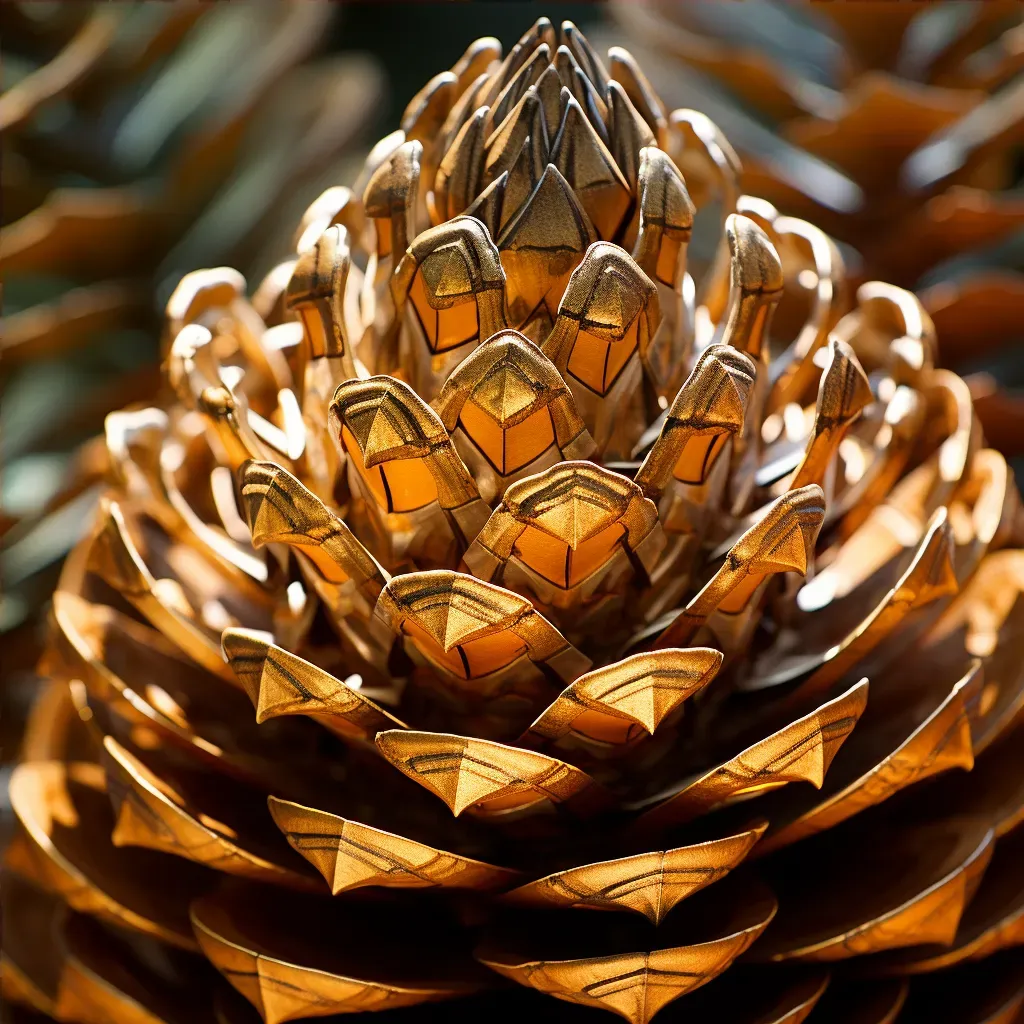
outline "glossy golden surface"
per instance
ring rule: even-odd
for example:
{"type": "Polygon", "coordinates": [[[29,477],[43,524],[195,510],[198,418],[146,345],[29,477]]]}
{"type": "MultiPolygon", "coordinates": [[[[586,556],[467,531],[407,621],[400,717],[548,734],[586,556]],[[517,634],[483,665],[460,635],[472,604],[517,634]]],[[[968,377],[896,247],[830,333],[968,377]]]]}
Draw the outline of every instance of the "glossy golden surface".
{"type": "MultiPolygon", "coordinates": [[[[274,1022],[379,1009],[414,1019],[588,1019],[603,1010],[635,1022],[709,1019],[746,1024],[933,1020],[947,976],[974,984],[978,1005],[1016,1013],[1021,917],[1018,826],[1024,818],[1021,513],[1011,469],[986,442],[968,384],[936,363],[942,337],[914,294],[880,281],[851,289],[839,250],[821,229],[741,191],[739,161],[722,131],[697,110],[665,110],[636,61],[619,48],[601,58],[573,25],[540,21],[503,57],[496,40],[480,40],[412,99],[399,130],[374,147],[354,188],[330,188],[305,211],[289,259],[258,302],[228,268],[188,274],[167,307],[167,402],[111,414],[104,439],[113,471],[98,521],[66,563],[53,604],[47,690],[11,788],[20,830],[5,867],[27,885],[18,918],[62,928],[69,909],[130,936],[92,959],[58,943],[50,954],[33,928],[5,954],[4,993],[62,1019],[176,1020],[123,981],[138,958],[160,965],[129,937],[192,950],[198,1020],[274,1022]]],[[[187,983],[157,966],[164,988],[187,983]]]]}
{"type": "Polygon", "coordinates": [[[275,822],[288,839],[289,843],[323,874],[334,894],[369,885],[403,888],[449,887],[476,890],[501,889],[520,878],[517,871],[488,864],[336,815],[271,797],[270,809],[275,822]]]}
{"type": "Polygon", "coordinates": [[[519,950],[530,942],[523,933],[495,934],[477,953],[478,959],[502,975],[568,1002],[607,1009],[626,1019],[646,1022],[665,1006],[720,974],[760,936],[775,915],[775,901],[759,888],[738,887],[723,899],[715,925],[698,920],[698,905],[683,904],[693,910],[694,916],[677,918],[674,927],[608,935],[601,944],[602,928],[582,929],[577,919],[558,926],[551,922],[548,931],[533,943],[537,948],[551,950],[548,956],[526,959],[519,950]],[[606,955],[594,955],[601,945],[606,945],[606,955]]]}
{"type": "Polygon", "coordinates": [[[227,661],[243,685],[255,708],[257,723],[283,715],[310,715],[343,737],[371,742],[378,731],[385,728],[404,727],[402,723],[359,691],[311,664],[285,650],[267,642],[258,633],[241,630],[226,630],[222,641],[227,661]]]}
{"type": "Polygon", "coordinates": [[[661,796],[641,820],[645,827],[662,829],[669,825],[689,820],[714,808],[795,782],[808,782],[820,789],[833,759],[843,743],[853,730],[867,703],[868,683],[862,679],[856,686],[813,712],[772,734],[674,792],[661,796]]]}
{"type": "Polygon", "coordinates": [[[521,334],[509,330],[490,337],[450,374],[433,404],[467,465],[471,468],[486,501],[501,497],[508,485],[519,479],[564,460],[589,458],[597,448],[577,410],[572,394],[552,363],[521,334]]]}
{"type": "Polygon", "coordinates": [[[744,860],[763,833],[765,826],[761,823],[751,829],[719,839],[663,851],[656,851],[567,869],[528,883],[510,891],[504,899],[514,904],[528,906],[581,907],[612,910],[629,910],[642,914],[656,926],[682,900],[719,880],[744,860]]]}
{"type": "Polygon", "coordinates": [[[708,684],[721,666],[722,657],[719,652],[705,648],[693,648],[686,650],[666,650],[630,656],[613,665],[584,674],[566,688],[530,727],[523,737],[524,744],[539,746],[556,743],[564,737],[571,736],[590,745],[618,750],[630,745],[644,734],[653,735],[664,719],[672,715],[687,700],[708,684]]]}
{"type": "Polygon", "coordinates": [[[673,477],[682,483],[696,485],[703,483],[727,439],[742,428],[747,397],[755,375],[753,363],[745,356],[728,346],[708,346],[698,360],[669,410],[658,437],[636,475],[636,480],[648,498],[660,497],[673,477]]]}
{"type": "Polygon", "coordinates": [[[823,493],[818,485],[813,484],[785,494],[766,509],[761,519],[737,540],[728,552],[722,565],[711,579],[668,624],[656,639],[656,647],[663,648],[688,643],[716,610],[724,616],[740,616],[763,589],[767,577],[776,573],[791,571],[805,573],[824,515],[823,493]]]}
{"type": "Polygon", "coordinates": [[[409,731],[382,731],[375,740],[384,757],[410,778],[439,796],[456,816],[469,809],[480,815],[502,815],[546,801],[558,804],[574,801],[582,805],[593,783],[585,773],[562,761],[545,755],[492,742],[450,735],[409,731]]]}
{"type": "Polygon", "coordinates": [[[888,799],[903,788],[925,778],[957,767],[969,770],[975,766],[970,724],[972,711],[981,696],[983,682],[981,666],[977,663],[947,692],[943,686],[914,687],[883,701],[877,713],[873,703],[856,732],[850,747],[840,751],[820,794],[794,794],[788,801],[784,796],[772,817],[773,827],[758,849],[765,853],[836,825],[863,810],[888,799]]]}

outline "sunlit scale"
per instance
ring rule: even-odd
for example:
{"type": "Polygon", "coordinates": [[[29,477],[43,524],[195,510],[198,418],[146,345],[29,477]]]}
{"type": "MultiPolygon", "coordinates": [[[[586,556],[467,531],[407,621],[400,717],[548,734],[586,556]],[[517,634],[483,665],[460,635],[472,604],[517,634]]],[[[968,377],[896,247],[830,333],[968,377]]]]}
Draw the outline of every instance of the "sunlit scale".
{"type": "Polygon", "coordinates": [[[957,971],[985,998],[1024,1002],[1018,824],[1024,819],[1022,515],[1011,471],[985,443],[965,382],[936,366],[935,328],[913,294],[875,281],[850,296],[837,248],[821,231],[739,191],[739,162],[720,130],[696,110],[665,111],[634,59],[617,47],[602,59],[573,24],[538,21],[504,57],[495,39],[479,40],[410,102],[400,129],[372,149],[356,190],[329,188],[302,217],[294,253],[253,292],[226,268],[187,275],[172,295],[166,321],[167,406],[112,414],[106,430],[112,481],[97,524],[66,562],[53,605],[47,691],[11,788],[20,831],[8,857],[4,914],[53,923],[4,942],[3,995],[65,1021],[279,1021],[379,1009],[416,1022],[419,1004],[451,999],[444,1020],[600,1018],[831,1024],[837,1005],[869,1023],[941,1018],[892,1016],[931,997],[934,972],[957,971]],[[202,1011],[136,1011],[141,966],[193,994],[202,1011]],[[112,936],[88,962],[95,985],[59,985],[79,975],[83,919],[112,936]],[[702,252],[693,228],[701,216],[719,236],[702,252]]]}

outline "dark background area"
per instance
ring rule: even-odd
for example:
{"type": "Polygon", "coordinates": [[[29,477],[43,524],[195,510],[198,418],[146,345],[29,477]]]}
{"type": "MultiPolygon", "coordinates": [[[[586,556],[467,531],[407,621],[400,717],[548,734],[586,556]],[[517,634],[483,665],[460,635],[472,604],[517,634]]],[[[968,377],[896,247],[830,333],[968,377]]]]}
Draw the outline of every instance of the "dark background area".
{"type": "Polygon", "coordinates": [[[336,52],[354,51],[372,54],[383,66],[388,83],[388,95],[372,137],[376,138],[396,129],[406,104],[438,70],[450,67],[473,40],[484,35],[499,38],[505,53],[538,17],[545,16],[557,25],[563,19],[573,20],[584,30],[605,18],[604,4],[587,2],[561,3],[531,2],[527,0],[476,0],[472,2],[393,2],[389,0],[368,0],[342,4],[333,27],[330,49],[336,52]]]}

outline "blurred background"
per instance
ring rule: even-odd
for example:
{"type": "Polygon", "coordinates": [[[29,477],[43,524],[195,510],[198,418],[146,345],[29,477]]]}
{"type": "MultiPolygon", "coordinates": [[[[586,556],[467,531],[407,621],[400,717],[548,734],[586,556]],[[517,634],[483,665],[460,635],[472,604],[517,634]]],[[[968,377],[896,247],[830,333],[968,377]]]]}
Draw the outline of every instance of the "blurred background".
{"type": "Polygon", "coordinates": [[[742,157],[744,190],[823,227],[838,240],[855,283],[879,277],[918,291],[937,324],[942,362],[967,375],[989,440],[1024,470],[1024,216],[1024,6],[1017,0],[613,0],[604,3],[450,2],[327,3],[275,0],[113,2],[4,0],[0,10],[4,55],[0,115],[2,187],[0,377],[2,392],[0,546],[0,771],[17,753],[26,708],[36,687],[35,667],[47,604],[63,555],[88,525],[104,471],[103,449],[93,441],[107,411],[158,393],[159,310],[182,272],[227,263],[243,271],[252,289],[287,250],[301,212],[326,186],[353,182],[371,142],[396,128],[407,100],[479,36],[496,35],[507,49],[538,16],[574,20],[602,53],[613,44],[630,48],[670,109],[693,106],[716,121],[742,157]]]}

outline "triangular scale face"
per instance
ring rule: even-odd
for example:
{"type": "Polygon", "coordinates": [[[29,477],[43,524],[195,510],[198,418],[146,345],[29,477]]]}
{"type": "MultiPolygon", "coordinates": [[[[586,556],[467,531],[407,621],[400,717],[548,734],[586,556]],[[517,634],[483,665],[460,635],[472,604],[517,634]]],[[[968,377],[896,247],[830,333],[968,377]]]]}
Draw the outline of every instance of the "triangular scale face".
{"type": "Polygon", "coordinates": [[[572,687],[578,700],[600,712],[630,719],[653,734],[667,716],[698,691],[715,675],[722,661],[722,655],[709,649],[694,648],[687,651],[662,651],[624,661],[581,677],[572,687]]]}
{"type": "Polygon", "coordinates": [[[497,243],[500,251],[538,250],[548,255],[560,251],[578,252],[580,256],[596,237],[569,184],[554,165],[548,164],[537,187],[521,214],[507,228],[497,243]]]}
{"type": "Polygon", "coordinates": [[[520,368],[506,357],[494,366],[473,391],[473,400],[498,423],[503,426],[516,416],[534,405],[537,395],[536,391],[520,368]]]}
{"type": "Polygon", "coordinates": [[[685,699],[686,690],[674,687],[658,686],[656,678],[648,678],[637,682],[628,688],[620,690],[607,702],[608,707],[628,716],[653,734],[663,719],[685,699]]]}
{"type": "Polygon", "coordinates": [[[640,292],[634,282],[629,281],[614,268],[608,267],[600,274],[586,306],[586,321],[621,336],[640,312],[641,305],[640,292]]]}
{"type": "Polygon", "coordinates": [[[532,87],[537,92],[542,104],[546,130],[549,138],[554,138],[562,119],[563,111],[561,95],[562,83],[555,68],[549,65],[540,76],[532,87]]]}
{"type": "Polygon", "coordinates": [[[490,621],[476,616],[460,603],[450,605],[446,622],[443,644],[445,651],[450,651],[456,646],[482,634],[494,631],[498,627],[490,621]]]}
{"type": "Polygon", "coordinates": [[[508,779],[503,776],[497,777],[481,772],[479,764],[463,758],[457,771],[449,781],[448,794],[443,796],[456,816],[472,805],[479,803],[509,787],[508,779]]]}
{"type": "Polygon", "coordinates": [[[317,993],[309,991],[296,983],[297,979],[285,976],[276,978],[277,974],[288,975],[294,973],[294,969],[289,970],[288,966],[275,964],[260,958],[256,965],[259,978],[259,986],[265,1024],[276,1024],[306,1016],[320,1001],[317,993]]]}
{"type": "Polygon", "coordinates": [[[761,573],[788,571],[806,572],[824,516],[823,492],[817,484],[809,484],[789,491],[767,508],[761,518],[734,544],[728,560],[735,564],[746,562],[750,571],[761,573]]]}
{"type": "Polygon", "coordinates": [[[498,627],[490,621],[474,614],[466,604],[455,600],[456,595],[452,594],[444,601],[416,610],[415,621],[435,642],[443,650],[447,652],[475,637],[494,631],[498,627]]]}
{"type": "Polygon", "coordinates": [[[614,865],[618,869],[614,884],[607,889],[609,897],[619,904],[645,916],[656,925],[675,903],[666,886],[666,874],[665,853],[652,853],[641,857],[623,859],[614,865]]]}
{"type": "Polygon", "coordinates": [[[610,153],[574,98],[568,102],[559,132],[552,149],[552,160],[579,196],[582,205],[602,238],[613,238],[631,202],[629,187],[610,153]]]}
{"type": "Polygon", "coordinates": [[[364,459],[368,464],[375,458],[392,453],[404,444],[405,440],[396,428],[383,405],[370,414],[358,417],[357,422],[363,429],[363,438],[356,434],[362,449],[364,459]]]}
{"type": "MultiPolygon", "coordinates": [[[[780,771],[780,776],[788,776],[797,781],[807,781],[817,788],[821,787],[827,770],[826,753],[821,732],[806,737],[801,755],[789,763],[780,771]]],[[[835,753],[841,744],[840,739],[835,745],[835,753]]]]}
{"type": "Polygon", "coordinates": [[[726,377],[728,383],[717,392],[715,399],[715,412],[719,422],[742,424],[746,409],[748,391],[745,387],[742,391],[731,374],[726,377]]]}
{"type": "Polygon", "coordinates": [[[524,886],[512,893],[512,901],[535,906],[548,905],[627,910],[640,914],[656,925],[683,899],[721,877],[745,856],[746,850],[738,849],[730,863],[727,850],[725,856],[702,852],[699,846],[632,856],[570,868],[524,886]]]}
{"type": "Polygon", "coordinates": [[[268,489],[247,488],[244,493],[245,511],[253,536],[261,538],[291,535],[295,532],[292,524],[288,522],[280,510],[272,500],[268,500],[268,489]]]}
{"type": "Polygon", "coordinates": [[[334,895],[369,884],[383,873],[381,868],[366,852],[362,857],[350,855],[349,850],[358,851],[359,847],[351,845],[340,838],[336,847],[317,852],[318,860],[314,862],[318,868],[331,883],[332,891],[334,895]],[[327,871],[321,866],[321,862],[327,866],[327,871]]]}
{"type": "Polygon", "coordinates": [[[800,571],[806,570],[807,560],[807,555],[805,535],[803,530],[795,524],[773,546],[769,552],[765,552],[765,560],[800,571]]]}
{"type": "Polygon", "coordinates": [[[297,688],[294,681],[277,665],[267,658],[260,679],[258,698],[256,702],[257,721],[261,722],[286,712],[290,707],[307,705],[307,700],[297,688]]]}
{"type": "Polygon", "coordinates": [[[523,330],[533,340],[540,343],[550,330],[570,276],[582,260],[586,250],[598,237],[590,220],[568,183],[555,166],[548,163],[537,187],[499,236],[498,245],[501,263],[508,283],[506,293],[511,325],[523,330]]]}
{"type": "Polygon", "coordinates": [[[436,249],[425,258],[420,268],[424,281],[428,288],[428,300],[432,295],[439,299],[450,299],[470,294],[473,290],[473,284],[461,243],[453,242],[436,249]]]}
{"type": "Polygon", "coordinates": [[[400,730],[379,732],[375,742],[388,761],[404,774],[440,797],[456,815],[475,805],[499,801],[506,807],[545,799],[566,800],[587,788],[591,780],[582,772],[546,755],[497,743],[451,735],[400,730]]]}
{"type": "Polygon", "coordinates": [[[565,542],[574,550],[584,541],[596,534],[608,525],[609,515],[607,510],[577,494],[572,494],[557,506],[538,515],[535,521],[537,525],[565,542]]]}
{"type": "Polygon", "coordinates": [[[450,609],[449,600],[424,608],[418,609],[415,615],[415,622],[436,642],[439,647],[444,648],[445,639],[448,634],[448,621],[450,609]]]}
{"type": "MultiPolygon", "coordinates": [[[[455,815],[507,788],[509,781],[507,774],[497,767],[490,768],[472,756],[466,741],[458,737],[432,737],[428,747],[423,746],[422,739],[415,734],[395,735],[387,734],[387,741],[382,751],[401,771],[440,797],[455,815]]],[[[379,746],[383,737],[378,737],[379,746]]]]}

